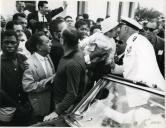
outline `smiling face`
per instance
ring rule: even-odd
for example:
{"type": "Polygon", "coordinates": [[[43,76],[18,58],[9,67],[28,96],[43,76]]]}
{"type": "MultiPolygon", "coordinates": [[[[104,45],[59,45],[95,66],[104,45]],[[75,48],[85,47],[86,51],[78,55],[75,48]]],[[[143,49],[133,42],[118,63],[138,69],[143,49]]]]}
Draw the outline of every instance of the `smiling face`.
{"type": "Polygon", "coordinates": [[[17,20],[17,23],[22,25],[23,29],[26,29],[27,25],[27,19],[23,17],[21,17],[19,16],[17,20]]]}
{"type": "Polygon", "coordinates": [[[39,9],[41,13],[45,15],[46,14],[48,13],[49,9],[48,8],[48,4],[44,3],[46,4],[43,4],[43,6],[40,6],[39,9]]]}
{"type": "Polygon", "coordinates": [[[22,36],[23,35],[22,32],[23,34],[23,29],[21,25],[19,23],[18,25],[14,24],[13,28],[17,35],[18,36],[22,36]]]}
{"type": "Polygon", "coordinates": [[[89,30],[88,25],[81,25],[78,29],[79,35],[80,33],[80,38],[84,39],[85,38],[89,35],[88,34],[89,30]]]}

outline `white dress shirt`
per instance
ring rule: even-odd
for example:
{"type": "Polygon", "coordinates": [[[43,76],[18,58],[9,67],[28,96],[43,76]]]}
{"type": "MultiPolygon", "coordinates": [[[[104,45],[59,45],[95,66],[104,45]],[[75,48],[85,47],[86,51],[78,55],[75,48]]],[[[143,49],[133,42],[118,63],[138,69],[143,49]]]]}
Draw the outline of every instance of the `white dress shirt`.
{"type": "Polygon", "coordinates": [[[51,62],[49,62],[47,57],[44,57],[39,54],[35,52],[35,54],[37,58],[41,64],[44,70],[46,75],[47,75],[48,72],[46,67],[46,62],[45,62],[46,60],[48,65],[47,66],[48,66],[50,71],[52,71],[52,69],[50,63],[51,62]]]}
{"type": "Polygon", "coordinates": [[[45,16],[44,14],[44,21],[43,20],[43,14],[40,13],[40,11],[38,11],[38,18],[39,22],[43,22],[47,22],[47,20],[45,16]]]}

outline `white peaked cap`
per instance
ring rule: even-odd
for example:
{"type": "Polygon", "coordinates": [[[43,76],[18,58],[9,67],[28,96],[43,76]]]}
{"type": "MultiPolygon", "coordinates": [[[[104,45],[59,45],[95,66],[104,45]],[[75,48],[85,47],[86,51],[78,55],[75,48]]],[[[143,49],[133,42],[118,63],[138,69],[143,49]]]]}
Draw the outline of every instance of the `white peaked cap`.
{"type": "Polygon", "coordinates": [[[103,21],[101,23],[102,32],[105,33],[116,27],[119,23],[115,20],[114,20],[109,17],[110,18],[107,18],[103,21]]]}
{"type": "Polygon", "coordinates": [[[126,17],[121,17],[121,22],[126,24],[126,25],[135,29],[140,30],[143,28],[142,25],[141,25],[134,19],[126,17]]]}

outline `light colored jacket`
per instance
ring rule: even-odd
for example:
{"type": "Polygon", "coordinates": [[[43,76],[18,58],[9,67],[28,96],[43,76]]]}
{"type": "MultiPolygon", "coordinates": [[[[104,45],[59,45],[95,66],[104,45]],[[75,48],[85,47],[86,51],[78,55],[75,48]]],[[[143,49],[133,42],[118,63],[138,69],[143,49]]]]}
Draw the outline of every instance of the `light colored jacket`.
{"type": "MultiPolygon", "coordinates": [[[[45,71],[44,70],[41,64],[35,54],[31,54],[33,55],[27,60],[28,65],[29,63],[29,68],[24,72],[23,77],[22,83],[24,91],[28,93],[28,97],[30,101],[33,108],[34,115],[43,116],[48,115],[50,111],[51,95],[51,89],[48,81],[50,81],[50,77],[46,77],[45,71]]],[[[52,62],[49,56],[47,56],[53,71],[54,74],[55,72],[54,67],[52,62]]]]}

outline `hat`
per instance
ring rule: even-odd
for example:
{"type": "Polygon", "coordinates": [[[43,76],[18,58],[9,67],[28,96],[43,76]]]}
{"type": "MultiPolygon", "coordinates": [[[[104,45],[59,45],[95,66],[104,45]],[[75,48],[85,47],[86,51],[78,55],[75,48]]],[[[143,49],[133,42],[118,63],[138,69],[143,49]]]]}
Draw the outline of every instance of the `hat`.
{"type": "Polygon", "coordinates": [[[126,17],[122,17],[121,20],[121,22],[126,24],[128,26],[137,30],[140,30],[144,28],[135,20],[131,18],[126,17]]]}
{"type": "Polygon", "coordinates": [[[110,18],[108,18],[103,21],[101,23],[102,32],[105,33],[116,27],[119,23],[116,21],[110,18]]]}

